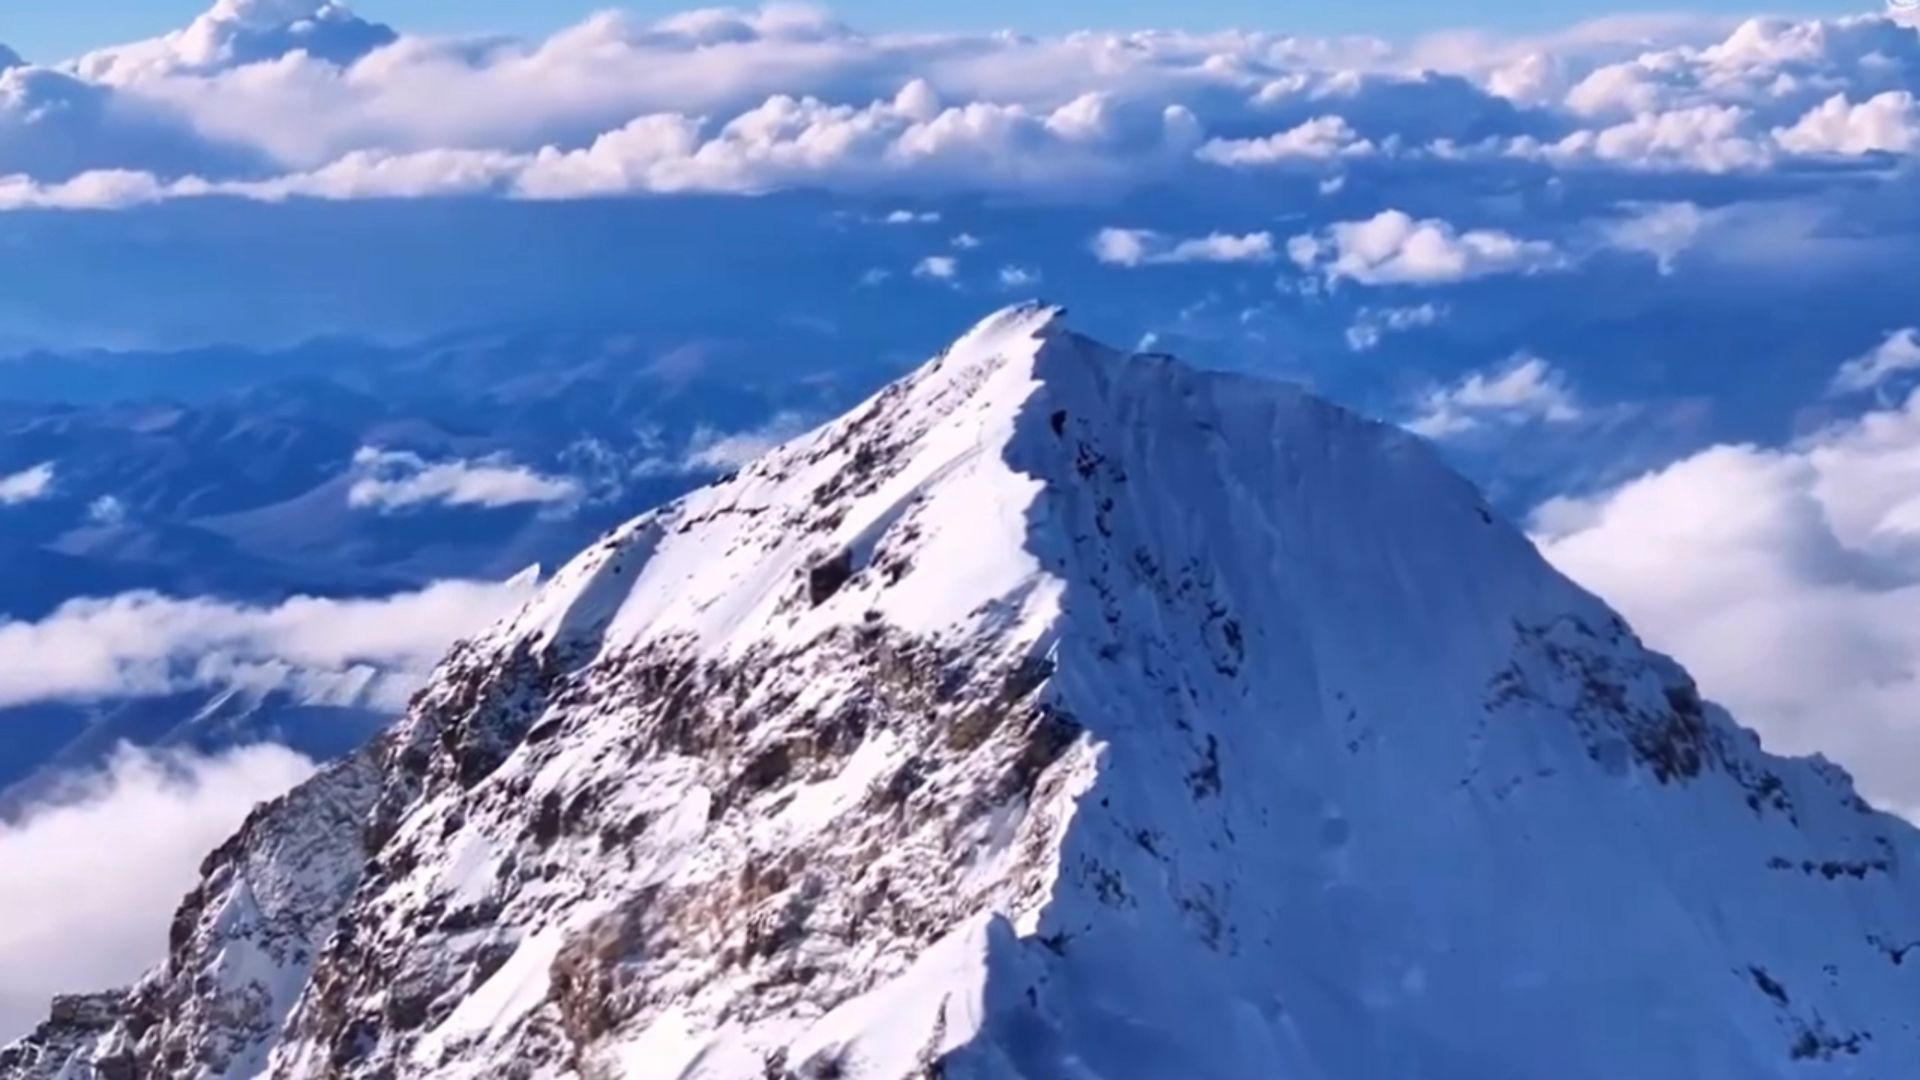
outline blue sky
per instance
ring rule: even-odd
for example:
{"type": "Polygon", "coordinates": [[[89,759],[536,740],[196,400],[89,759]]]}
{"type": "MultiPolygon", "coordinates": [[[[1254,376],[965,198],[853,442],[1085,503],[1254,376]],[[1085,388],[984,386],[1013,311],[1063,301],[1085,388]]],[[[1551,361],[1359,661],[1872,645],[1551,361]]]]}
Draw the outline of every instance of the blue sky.
{"type": "MultiPolygon", "coordinates": [[[[1513,0],[1374,0],[1368,3],[1331,5],[1290,0],[1211,0],[1174,6],[1161,0],[1113,0],[1097,4],[1081,0],[1040,6],[1018,0],[980,0],[967,4],[899,4],[889,0],[844,0],[828,6],[842,17],[868,29],[974,29],[1012,27],[1031,32],[1048,32],[1084,26],[1251,26],[1314,33],[1364,32],[1386,36],[1462,27],[1490,30],[1534,31],[1603,16],[1674,11],[1676,6],[1655,0],[1559,0],[1549,5],[1513,0]]],[[[81,4],[17,6],[0,20],[0,40],[33,59],[64,58],[94,46],[148,37],[179,26],[208,4],[203,0],[85,0],[81,4]]],[[[352,6],[364,16],[420,32],[537,34],[563,26],[595,10],[616,6],[639,12],[670,13],[702,4],[650,1],[619,4],[580,0],[549,0],[536,4],[504,0],[365,0],[352,6]]],[[[1788,0],[1770,6],[1785,15],[1829,15],[1876,9],[1874,4],[1845,0],[1788,0]]],[[[1705,15],[1743,16],[1754,10],[1739,0],[1691,0],[1682,10],[1705,15]]]]}

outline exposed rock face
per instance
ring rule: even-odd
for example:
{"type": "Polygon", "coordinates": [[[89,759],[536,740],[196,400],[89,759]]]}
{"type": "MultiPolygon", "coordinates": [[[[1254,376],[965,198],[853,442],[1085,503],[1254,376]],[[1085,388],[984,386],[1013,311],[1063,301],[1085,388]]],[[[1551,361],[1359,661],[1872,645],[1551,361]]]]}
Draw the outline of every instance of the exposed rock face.
{"type": "Polygon", "coordinates": [[[1914,830],[1865,806],[1830,764],[1772,758],[1599,602],[1562,579],[1416,441],[1285,388],[1111,352],[1066,331],[1053,311],[1021,307],[993,317],[916,375],[728,480],[628,525],[573,562],[519,615],[454,654],[383,743],[260,814],[218,855],[177,923],[172,959],[128,995],[88,1000],[0,1059],[0,1077],[899,1077],[1612,1079],[1902,1076],[1920,1056],[1919,885],[1914,830]]]}

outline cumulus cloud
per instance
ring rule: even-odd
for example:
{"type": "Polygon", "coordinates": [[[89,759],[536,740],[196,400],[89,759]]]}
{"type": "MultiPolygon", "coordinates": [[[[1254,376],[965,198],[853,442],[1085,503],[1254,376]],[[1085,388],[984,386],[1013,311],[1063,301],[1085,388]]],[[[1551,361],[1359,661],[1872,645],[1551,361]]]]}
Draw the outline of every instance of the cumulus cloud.
{"type": "MultiPolygon", "coordinates": [[[[80,185],[47,183],[22,174],[0,180],[0,208],[123,206],[170,199],[223,196],[264,200],[386,198],[486,194],[540,200],[693,192],[752,194],[798,186],[864,192],[906,187],[922,193],[967,190],[1048,192],[1123,187],[1174,168],[1190,151],[1196,124],[1180,106],[1147,109],[1089,94],[1055,108],[977,101],[928,112],[913,83],[894,97],[857,106],[778,94],[722,123],[682,113],[646,113],[571,149],[552,143],[531,151],[486,148],[354,149],[315,167],[263,179],[162,178],[123,170],[98,170],[75,179],[80,185]]],[[[927,214],[903,220],[895,213],[888,223],[925,222],[927,214]]]]}
{"type": "MultiPolygon", "coordinates": [[[[1008,191],[1065,196],[1165,183],[1190,168],[1462,157],[1525,158],[1560,167],[1736,172],[1767,169],[1781,157],[1912,151],[1912,94],[1920,84],[1920,52],[1913,29],[1887,18],[1751,22],[1713,42],[1702,20],[1615,20],[1533,40],[1452,34],[1400,44],[1360,38],[1318,39],[1275,33],[1085,32],[1056,36],[861,33],[816,10],[776,4],[756,11],[704,10],[654,21],[607,11],[538,41],[445,39],[399,34],[328,1],[223,0],[180,32],[87,55],[57,70],[23,65],[0,72],[0,157],[14,170],[0,207],[110,208],[173,198],[332,199],[486,195],[545,199],[674,192],[759,192],[794,187],[893,192],[1008,191]]],[[[897,224],[926,223],[935,212],[911,207],[887,216],[897,224]]]]}
{"type": "Polygon", "coordinates": [[[8,475],[0,475],[0,507],[15,505],[40,500],[52,493],[55,477],[55,466],[49,462],[38,464],[8,475]]]}
{"type": "Polygon", "coordinates": [[[72,778],[62,800],[0,830],[0,910],[7,914],[0,922],[0,1041],[22,1034],[45,1018],[51,996],[126,985],[162,958],[174,905],[197,883],[199,862],[234,831],[258,802],[281,795],[312,774],[312,763],[283,748],[262,746],[206,758],[123,751],[99,774],[72,778]]]}
{"type": "Polygon", "coordinates": [[[941,281],[952,281],[957,275],[958,261],[955,257],[946,255],[927,256],[919,261],[913,269],[913,275],[918,278],[941,281]]]}
{"type": "Polygon", "coordinates": [[[1908,153],[1920,146],[1920,107],[1911,91],[1888,91],[1857,104],[1849,103],[1844,94],[1837,94],[1811,110],[1792,126],[1775,131],[1775,137],[1783,148],[1798,154],[1855,156],[1872,153],[1908,153]]]}
{"type": "Polygon", "coordinates": [[[1847,394],[1875,389],[1890,379],[1908,372],[1920,371],[1920,329],[1909,327],[1891,332],[1883,342],[1868,352],[1843,364],[1832,381],[1831,392],[1835,394],[1847,394]]]}
{"type": "Polygon", "coordinates": [[[191,120],[164,106],[127,97],[113,89],[78,78],[70,73],[32,65],[0,66],[0,163],[42,185],[54,184],[86,171],[121,170],[167,175],[207,170],[236,175],[268,165],[266,157],[254,148],[209,136],[197,129],[191,120]]]}
{"type": "Polygon", "coordinates": [[[1276,255],[1274,238],[1265,231],[1238,235],[1216,232],[1203,237],[1176,239],[1151,230],[1109,227],[1101,230],[1092,240],[1091,249],[1098,260],[1107,264],[1128,267],[1193,263],[1261,263],[1273,261],[1276,255]]]}
{"type": "MultiPolygon", "coordinates": [[[[265,148],[285,165],[307,170],[355,150],[380,148],[402,153],[461,146],[531,154],[546,146],[567,147],[645,116],[736,117],[793,102],[888,102],[889,110],[847,109],[855,127],[923,121],[936,129],[901,142],[901,152],[912,155],[917,142],[1014,119],[991,106],[997,98],[1069,142],[1111,137],[1127,114],[1119,99],[1161,97],[1182,78],[1192,78],[1216,48],[1256,48],[1283,40],[1268,34],[1259,43],[1197,39],[1190,35],[1076,35],[1060,39],[943,35],[863,35],[816,11],[776,4],[757,11],[700,11],[651,23],[621,12],[605,12],[538,42],[436,40],[410,36],[352,59],[290,48],[248,64],[222,63],[200,70],[123,61],[128,54],[172,54],[182,51],[167,41],[113,50],[112,59],[86,58],[77,69],[130,95],[194,117],[197,128],[265,148]]],[[[834,153],[830,140],[858,134],[844,125],[821,133],[816,152],[834,153]]]]}
{"type": "Polygon", "coordinates": [[[1365,221],[1337,222],[1321,233],[1295,235],[1287,244],[1287,254],[1301,269],[1320,272],[1330,284],[1345,279],[1365,285],[1443,284],[1508,273],[1534,273],[1563,266],[1562,254],[1549,242],[1521,239],[1503,231],[1487,229],[1461,230],[1442,219],[1416,219],[1403,211],[1389,209],[1365,221]]]}
{"type": "Polygon", "coordinates": [[[1573,112],[1594,117],[1615,117],[1689,107],[1713,101],[1725,104],[1745,102],[1771,120],[1786,118],[1831,95],[1835,86],[1849,82],[1865,85],[1909,84],[1920,67],[1920,47],[1912,30],[1895,17],[1857,16],[1829,20],[1749,19],[1719,40],[1648,50],[1589,71],[1566,95],[1565,103],[1573,112]]]}
{"type": "Polygon", "coordinates": [[[39,621],[0,621],[0,707],[51,701],[83,701],[154,696],[193,688],[250,683],[290,686],[323,698],[331,688],[345,688],[375,707],[395,707],[457,638],[480,632],[528,598],[537,581],[531,572],[507,582],[445,581],[414,592],[369,599],[296,597],[271,606],[246,605],[205,598],[175,598],[144,592],[69,601],[39,621]]]}
{"type": "Polygon", "coordinates": [[[103,495],[91,501],[87,506],[86,518],[89,523],[102,526],[117,526],[125,522],[128,514],[124,501],[113,495],[103,495]]]}
{"type": "Polygon", "coordinates": [[[1673,654],[1693,671],[1707,692],[1760,732],[1775,752],[1824,752],[1854,771],[1868,797],[1912,816],[1920,815],[1920,625],[1920,461],[1920,393],[1900,405],[1842,423],[1783,448],[1719,445],[1597,496],[1551,501],[1534,516],[1542,548],[1554,563],[1622,610],[1654,646],[1673,654]]]}
{"type": "Polygon", "coordinates": [[[1638,170],[1681,171],[1717,174],[1763,169],[1775,161],[1774,145],[1764,132],[1755,130],[1753,112],[1738,105],[1704,104],[1668,110],[1642,112],[1610,126],[1577,130],[1549,144],[1526,136],[1513,141],[1509,154],[1565,166],[1604,165],[1638,170]]]}
{"type": "Polygon", "coordinates": [[[1345,333],[1348,346],[1353,352],[1365,352],[1377,348],[1389,334],[1401,333],[1437,324],[1445,315],[1445,307],[1429,302],[1414,306],[1361,309],[1345,333]]]}
{"type": "Polygon", "coordinates": [[[89,79],[111,85],[128,85],[173,75],[212,75],[296,55],[333,65],[348,65],[399,38],[391,28],[362,20],[340,3],[329,0],[216,0],[212,7],[183,28],[153,39],[100,50],[79,58],[72,67],[89,79]]]}
{"type": "Polygon", "coordinates": [[[878,189],[908,181],[919,190],[1054,190],[1081,186],[1122,187],[1180,158],[1193,139],[1191,117],[1178,107],[1145,112],[1093,92],[1053,109],[980,101],[935,109],[915,82],[890,99],[857,106],[779,95],[714,129],[681,115],[647,115],[577,151],[546,149],[533,156],[515,180],[514,192],[530,198],[553,198],[637,192],[715,191],[754,192],[794,186],[827,186],[845,190],[878,189]]]}
{"type": "Polygon", "coordinates": [[[1911,153],[1917,142],[1913,92],[1920,84],[1920,34],[1899,14],[1822,20],[1752,19],[1717,41],[1654,49],[1593,68],[1574,81],[1558,104],[1583,122],[1576,131],[1557,140],[1520,140],[1515,152],[1566,163],[1608,163],[1629,167],[1721,173],[1767,169],[1785,156],[1857,157],[1874,153],[1911,153]]]}
{"type": "Polygon", "coordinates": [[[1259,166],[1299,160],[1323,161],[1332,159],[1367,155],[1377,151],[1373,143],[1360,137],[1344,117],[1329,115],[1308,120],[1293,128],[1264,137],[1247,139],[1213,139],[1204,144],[1196,153],[1201,160],[1225,166],[1259,166]]]}
{"type": "Polygon", "coordinates": [[[354,464],[362,474],[349,488],[348,501],[352,507],[391,512],[427,504],[491,509],[532,504],[561,504],[574,502],[582,494],[578,484],[570,478],[547,476],[502,456],[431,463],[416,453],[364,447],[355,454],[354,464]]]}
{"type": "Polygon", "coordinates": [[[1007,265],[1000,268],[997,277],[1002,288],[1012,290],[1026,288],[1039,284],[1042,276],[1038,270],[1016,265],[1007,265]]]}
{"type": "Polygon", "coordinates": [[[1710,214],[1689,201],[1664,203],[1634,204],[1624,207],[1625,215],[1601,225],[1603,244],[1618,250],[1644,254],[1653,258],[1661,274],[1668,277],[1673,273],[1680,255],[1693,246],[1709,223],[1710,214]]]}
{"type": "Polygon", "coordinates": [[[1532,422],[1563,424],[1579,420],[1586,414],[1562,375],[1542,358],[1521,354],[1493,372],[1473,372],[1454,385],[1431,389],[1423,398],[1416,414],[1405,425],[1409,430],[1429,438],[1441,440],[1458,437],[1490,425],[1511,425],[1532,422]]]}

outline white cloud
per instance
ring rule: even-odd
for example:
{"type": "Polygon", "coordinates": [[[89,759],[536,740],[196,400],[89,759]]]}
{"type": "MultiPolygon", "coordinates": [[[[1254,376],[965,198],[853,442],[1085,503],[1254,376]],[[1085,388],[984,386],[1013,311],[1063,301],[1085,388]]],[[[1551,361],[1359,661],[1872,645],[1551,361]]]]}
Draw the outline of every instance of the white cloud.
{"type": "Polygon", "coordinates": [[[1137,108],[1089,94],[1052,110],[977,100],[922,117],[908,90],[893,98],[858,107],[779,94],[719,125],[682,113],[645,113],[574,148],[549,143],[534,150],[453,147],[416,149],[356,148],[308,168],[263,179],[184,177],[164,179],[147,170],[96,169],[56,182],[21,173],[0,176],[0,210],[36,208],[109,209],[177,199],[229,196],[268,201],[488,195],[541,200],[694,192],[749,194],[802,186],[858,191],[908,188],[920,193],[966,190],[1051,192],[1124,187],[1179,168],[1197,138],[1197,122],[1180,106],[1155,108],[1149,120],[1137,108]]]}
{"type": "Polygon", "coordinates": [[[798,411],[780,411],[757,426],[749,429],[729,430],[703,424],[693,430],[682,448],[675,450],[667,446],[664,439],[655,441],[639,461],[621,467],[638,477],[700,476],[731,472],[742,468],[811,429],[818,420],[798,411]]]}
{"type": "Polygon", "coordinates": [[[973,250],[979,248],[983,242],[977,237],[970,233],[962,232],[954,236],[950,242],[955,249],[962,250],[973,250]]]}
{"type": "Polygon", "coordinates": [[[1000,267],[997,277],[1002,288],[1012,290],[1026,288],[1039,284],[1042,276],[1038,270],[1014,265],[1000,267]]]}
{"type": "Polygon", "coordinates": [[[513,193],[529,198],[561,198],[641,192],[710,191],[752,193],[794,186],[824,186],[853,191],[908,185],[921,192],[965,189],[1039,191],[1122,186],[1178,162],[1189,148],[1191,117],[1171,106],[1147,120],[1131,108],[1090,93],[1051,110],[1022,104],[978,101],[926,114],[910,87],[892,98],[857,107],[779,95],[713,129],[680,114],[648,114],[578,150],[544,149],[528,159],[513,181],[513,193]]]}
{"type": "Polygon", "coordinates": [[[0,506],[16,505],[39,500],[48,496],[53,490],[56,470],[52,462],[35,465],[9,475],[0,475],[0,506]]]}
{"type": "Polygon", "coordinates": [[[0,913],[0,1042],[21,1034],[46,1017],[51,996],[127,985],[147,968],[163,959],[173,907],[197,883],[199,862],[234,831],[258,802],[281,795],[312,774],[310,762],[280,747],[255,747],[208,758],[157,755],[123,750],[101,774],[74,778],[65,800],[0,830],[0,913]]]}
{"type": "Polygon", "coordinates": [[[528,598],[536,582],[530,573],[504,583],[445,581],[414,592],[369,599],[296,597],[267,607],[200,598],[180,599],[143,592],[69,601],[39,621],[0,621],[0,707],[50,701],[80,701],[152,696],[197,687],[266,682],[295,686],[311,694],[323,694],[329,685],[349,687],[378,707],[395,707],[456,639],[479,632],[528,598]]]}
{"type": "MultiPolygon", "coordinates": [[[[1780,154],[1913,150],[1911,96],[1920,83],[1915,32],[1887,18],[1751,22],[1708,44],[1705,20],[1615,20],[1536,39],[1450,33],[1400,44],[1361,38],[1317,39],[1276,33],[1084,32],[1053,36],[857,32],[819,11],[775,4],[757,11],[705,10],[652,22],[618,12],[600,13],[540,41],[398,37],[333,5],[223,0],[180,32],[83,57],[59,70],[19,66],[0,74],[0,156],[16,174],[0,185],[0,207],[121,207],[165,199],[226,195],[265,200],[481,195],[546,199],[686,191],[759,192],[795,187],[923,195],[961,190],[1069,195],[1167,182],[1198,162],[1237,167],[1456,153],[1461,145],[1567,166],[1724,172],[1768,168],[1780,154]]],[[[905,208],[878,220],[930,224],[938,212],[905,208]]]]}
{"type": "Polygon", "coordinates": [[[1405,332],[1435,325],[1445,316],[1446,308],[1430,302],[1415,306],[1361,309],[1346,332],[1346,341],[1353,352],[1366,352],[1378,347],[1388,334],[1405,332]]]}
{"type": "Polygon", "coordinates": [[[777,4],[756,11],[705,10],[651,22],[620,12],[602,12],[541,41],[400,39],[329,8],[335,17],[302,21],[284,4],[222,4],[182,33],[83,57],[71,69],[138,102],[184,116],[210,137],[260,148],[290,169],[310,170],[355,150],[414,151],[462,147],[530,154],[547,145],[565,147],[648,114],[732,117],[778,95],[852,103],[901,94],[900,111],[922,121],[993,100],[1046,112],[1063,137],[1113,132],[1114,101],[1222,109],[1271,106],[1287,87],[1312,99],[1363,98],[1375,93],[1369,75],[1430,91],[1434,69],[1474,76],[1543,49],[1578,67],[1586,57],[1673,39],[1668,29],[1586,27],[1548,39],[1429,40],[1400,45],[1364,38],[1315,39],[1282,33],[1145,31],[1082,32],[1053,37],[1006,34],[861,33],[816,10],[777,4]]]}
{"type": "Polygon", "coordinates": [[[1368,155],[1376,151],[1374,144],[1358,136],[1346,119],[1334,114],[1306,121],[1291,129],[1260,138],[1246,139],[1215,139],[1204,144],[1196,153],[1201,160],[1225,166],[1259,166],[1294,160],[1325,160],[1368,155]]]}
{"type": "Polygon", "coordinates": [[[1440,440],[1461,436],[1492,424],[1511,425],[1532,422],[1563,424],[1579,420],[1586,414],[1561,374],[1542,358],[1521,354],[1490,373],[1474,372],[1452,386],[1431,389],[1422,399],[1418,412],[1405,426],[1419,435],[1440,440]]]}
{"type": "Polygon", "coordinates": [[[693,435],[682,467],[683,472],[724,472],[741,468],[808,430],[811,425],[807,418],[797,413],[782,412],[757,429],[739,432],[724,433],[709,427],[697,428],[693,435]]]}
{"type": "Polygon", "coordinates": [[[1907,327],[1891,332],[1882,343],[1866,353],[1843,364],[1832,381],[1831,392],[1835,394],[1854,393],[1874,389],[1896,375],[1920,370],[1920,328],[1907,327]]]}
{"type": "Polygon", "coordinates": [[[389,512],[426,504],[490,508],[535,504],[561,504],[574,502],[581,494],[579,485],[570,478],[548,476],[499,455],[481,459],[430,463],[416,453],[365,447],[356,453],[353,464],[363,473],[350,487],[347,500],[352,507],[389,512]]]}
{"type": "Polygon", "coordinates": [[[1693,246],[1708,224],[1709,214],[1690,201],[1626,205],[1626,215],[1601,225],[1601,234],[1606,245],[1619,250],[1652,256],[1662,276],[1673,274],[1679,256],[1693,246]]]}
{"type": "Polygon", "coordinates": [[[1177,239],[1146,229],[1110,228],[1101,230],[1093,239],[1091,249],[1098,260],[1108,264],[1129,267],[1194,263],[1270,263],[1276,255],[1273,237],[1268,231],[1238,235],[1216,232],[1204,237],[1177,239]]]}
{"type": "Polygon", "coordinates": [[[1535,515],[1543,550],[1554,563],[1622,610],[1655,647],[1670,652],[1691,669],[1709,695],[1721,701],[1780,753],[1824,752],[1855,772],[1866,795],[1911,815],[1920,815],[1920,608],[1920,417],[1920,394],[1900,406],[1869,414],[1786,447],[1718,446],[1592,498],[1556,500],[1535,515]]]}
{"type": "Polygon", "coordinates": [[[1507,273],[1532,273],[1561,267],[1565,261],[1551,243],[1521,239],[1500,230],[1459,230],[1442,219],[1416,219],[1400,210],[1385,210],[1369,220],[1336,223],[1320,233],[1294,236],[1287,245],[1288,254],[1300,268],[1321,272],[1330,284],[1345,278],[1365,285],[1414,284],[1442,284],[1507,273]]]}
{"type": "Polygon", "coordinates": [[[913,269],[913,275],[919,278],[942,281],[951,281],[957,276],[958,262],[955,257],[942,255],[924,257],[913,269]]]}
{"type": "Polygon", "coordinates": [[[1920,59],[1914,34],[1897,19],[1875,15],[1823,20],[1749,19],[1715,42],[1683,44],[1646,51],[1588,72],[1568,93],[1564,104],[1575,113],[1598,117],[1621,117],[1714,103],[1750,105],[1774,122],[1797,114],[1846,83],[1912,82],[1920,59]]]}
{"type": "Polygon", "coordinates": [[[87,508],[87,519],[90,524],[105,526],[115,526],[123,524],[129,514],[123,500],[113,495],[103,495],[90,502],[87,508]]]}
{"type": "Polygon", "coordinates": [[[168,184],[148,173],[126,170],[94,170],[60,182],[42,183],[22,174],[0,175],[0,210],[37,209],[108,210],[155,202],[196,192],[203,186],[196,182],[168,184]]]}
{"type": "Polygon", "coordinates": [[[1858,104],[1850,104],[1844,94],[1836,94],[1805,114],[1793,126],[1775,130],[1775,138],[1784,149],[1797,154],[1851,156],[1880,152],[1906,154],[1920,147],[1920,107],[1911,91],[1887,91],[1858,104]]]}
{"type": "Polygon", "coordinates": [[[913,211],[902,209],[897,209],[888,213],[881,221],[885,224],[894,225],[927,224],[937,223],[942,219],[942,215],[936,211],[913,211]]]}
{"type": "Polygon", "coordinates": [[[286,56],[293,51],[325,61],[348,63],[397,38],[390,29],[360,19],[335,0],[216,0],[212,7],[183,28],[154,39],[93,52],[74,62],[74,69],[94,81],[115,85],[134,84],[173,75],[212,75],[286,56]]]}
{"type": "Polygon", "coordinates": [[[1764,169],[1776,159],[1771,140],[1764,132],[1755,130],[1752,111],[1736,105],[1704,104],[1664,111],[1640,112],[1631,118],[1603,128],[1578,130],[1553,143],[1543,144],[1531,138],[1515,139],[1509,151],[1512,155],[1564,165],[1599,164],[1654,171],[1688,171],[1715,174],[1764,169]]]}

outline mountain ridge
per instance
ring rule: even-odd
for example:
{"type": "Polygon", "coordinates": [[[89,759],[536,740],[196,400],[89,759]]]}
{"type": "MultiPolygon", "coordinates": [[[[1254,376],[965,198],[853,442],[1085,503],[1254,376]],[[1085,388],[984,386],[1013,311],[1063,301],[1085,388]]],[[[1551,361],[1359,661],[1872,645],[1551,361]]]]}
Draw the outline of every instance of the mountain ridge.
{"type": "Polygon", "coordinates": [[[1920,974],[1901,962],[1920,929],[1905,868],[1920,850],[1911,827],[1867,808],[1833,765],[1773,758],[1601,603],[1557,574],[1418,440],[1281,386],[1110,351],[1067,330],[1057,309],[1027,304],[992,316],[921,371],[728,478],[619,529],[563,569],[523,611],[453,653],[401,723],[369,749],[254,817],[176,921],[171,959],[125,998],[82,1007],[0,1056],[0,1077],[207,1076],[1071,1077],[1695,1077],[1884,1076],[1920,1052],[1910,1020],[1920,974]]]}

